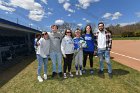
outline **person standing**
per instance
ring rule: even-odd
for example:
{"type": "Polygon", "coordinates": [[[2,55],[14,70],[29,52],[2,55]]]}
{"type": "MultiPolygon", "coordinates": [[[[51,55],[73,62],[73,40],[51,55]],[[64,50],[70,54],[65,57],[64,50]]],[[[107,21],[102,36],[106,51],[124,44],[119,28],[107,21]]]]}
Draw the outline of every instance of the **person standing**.
{"type": "Polygon", "coordinates": [[[97,51],[98,57],[99,57],[100,65],[100,69],[98,73],[101,74],[103,74],[103,60],[105,57],[106,64],[107,62],[108,70],[108,74],[111,79],[112,77],[112,68],[110,58],[110,53],[112,46],[112,40],[111,33],[105,30],[104,28],[104,24],[105,23],[101,22],[99,23],[98,24],[98,30],[95,34],[95,43],[97,51]]]}
{"type": "Polygon", "coordinates": [[[36,52],[38,45],[38,41],[40,40],[41,36],[40,32],[39,34],[38,32],[35,36],[34,43],[35,52],[36,52]]]}
{"type": "Polygon", "coordinates": [[[93,61],[94,47],[94,36],[92,32],[92,28],[91,25],[87,25],[85,28],[84,35],[82,36],[86,42],[87,43],[87,47],[85,48],[83,48],[83,56],[84,54],[83,63],[83,73],[86,73],[86,68],[85,70],[87,58],[89,55],[90,65],[90,74],[93,74],[93,61]]]}
{"type": "Polygon", "coordinates": [[[64,74],[64,78],[67,78],[66,71],[68,67],[69,76],[72,77],[73,77],[73,74],[71,72],[71,68],[73,56],[74,50],[74,43],[72,37],[72,31],[69,29],[68,28],[65,32],[65,36],[62,40],[61,46],[61,50],[64,58],[64,68],[63,66],[64,74]]]}
{"type": "Polygon", "coordinates": [[[43,80],[41,76],[41,71],[43,63],[44,65],[44,78],[46,81],[47,77],[47,69],[48,57],[50,49],[50,40],[47,32],[42,32],[42,36],[38,42],[38,47],[36,51],[38,63],[38,71],[37,69],[38,78],[39,82],[43,82],[43,80]]]}
{"type": "Polygon", "coordinates": [[[82,70],[83,56],[83,47],[86,47],[85,44],[84,40],[81,36],[81,30],[79,29],[78,28],[75,32],[75,36],[73,40],[74,40],[74,44],[75,56],[75,61],[76,75],[80,74],[81,76],[82,74],[82,70]],[[78,67],[80,69],[78,73],[78,67]]]}
{"type": "Polygon", "coordinates": [[[52,77],[55,77],[57,74],[56,67],[56,63],[58,63],[58,73],[60,77],[64,76],[62,74],[62,59],[61,46],[61,42],[63,35],[62,34],[58,32],[58,26],[56,25],[52,25],[51,28],[52,32],[49,33],[49,35],[51,43],[50,53],[50,57],[52,61],[52,77]]]}

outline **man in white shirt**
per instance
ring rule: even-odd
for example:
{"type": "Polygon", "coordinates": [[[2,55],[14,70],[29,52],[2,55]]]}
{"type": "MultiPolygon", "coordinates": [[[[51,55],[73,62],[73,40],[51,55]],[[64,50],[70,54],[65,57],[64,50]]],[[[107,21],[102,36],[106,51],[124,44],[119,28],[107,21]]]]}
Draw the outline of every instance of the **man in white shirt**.
{"type": "Polygon", "coordinates": [[[108,73],[110,78],[112,78],[112,68],[110,60],[110,51],[112,46],[112,42],[111,33],[105,30],[104,27],[104,23],[100,22],[98,25],[98,30],[95,34],[95,45],[98,52],[98,56],[100,61],[100,67],[99,74],[103,74],[103,59],[105,58],[108,68],[108,73]]]}

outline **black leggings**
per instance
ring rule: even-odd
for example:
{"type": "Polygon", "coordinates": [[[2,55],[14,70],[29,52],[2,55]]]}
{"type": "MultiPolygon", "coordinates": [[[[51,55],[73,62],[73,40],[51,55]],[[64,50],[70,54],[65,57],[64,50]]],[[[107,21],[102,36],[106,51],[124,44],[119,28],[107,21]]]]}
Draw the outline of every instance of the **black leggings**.
{"type": "Polygon", "coordinates": [[[71,70],[72,61],[73,57],[73,54],[66,54],[66,58],[64,58],[64,67],[63,69],[64,71],[65,74],[68,66],[68,72],[72,71],[71,70]]]}
{"type": "Polygon", "coordinates": [[[83,66],[85,69],[86,65],[87,57],[89,54],[90,66],[92,69],[93,65],[93,52],[86,52],[84,51],[83,53],[84,57],[83,62],[83,66]]]}

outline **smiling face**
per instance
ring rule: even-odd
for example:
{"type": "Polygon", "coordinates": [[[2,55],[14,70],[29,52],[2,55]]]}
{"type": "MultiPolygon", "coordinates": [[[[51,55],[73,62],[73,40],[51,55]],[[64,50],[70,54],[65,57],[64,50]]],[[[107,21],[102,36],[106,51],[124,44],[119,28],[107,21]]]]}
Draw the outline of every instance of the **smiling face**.
{"type": "Polygon", "coordinates": [[[99,30],[102,31],[104,30],[104,24],[99,24],[98,27],[99,30]]]}
{"type": "Polygon", "coordinates": [[[67,36],[71,36],[72,34],[71,30],[66,30],[66,34],[67,36]]]}
{"type": "Polygon", "coordinates": [[[56,25],[52,25],[54,26],[51,26],[51,30],[54,32],[57,32],[58,31],[58,27],[56,25]]]}
{"type": "Polygon", "coordinates": [[[75,36],[79,38],[81,36],[81,32],[82,31],[78,30],[75,32],[75,36]]]}
{"type": "Polygon", "coordinates": [[[91,33],[91,28],[92,27],[88,26],[86,28],[86,33],[89,34],[91,33]]]}
{"type": "Polygon", "coordinates": [[[44,39],[48,39],[48,37],[49,37],[47,32],[43,34],[42,35],[44,39]]]}

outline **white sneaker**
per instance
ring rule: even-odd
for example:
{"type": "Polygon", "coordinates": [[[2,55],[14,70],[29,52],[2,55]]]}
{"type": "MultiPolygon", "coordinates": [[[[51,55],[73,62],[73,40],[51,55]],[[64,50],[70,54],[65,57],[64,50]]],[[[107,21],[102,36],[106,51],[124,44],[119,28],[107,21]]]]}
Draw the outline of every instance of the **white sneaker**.
{"type": "Polygon", "coordinates": [[[47,78],[47,74],[44,74],[44,78],[46,81],[47,78]]]}
{"type": "Polygon", "coordinates": [[[82,75],[82,70],[79,71],[80,75],[82,75]]]}
{"type": "Polygon", "coordinates": [[[43,82],[43,78],[42,80],[41,76],[38,76],[38,80],[39,82],[43,82]]]}
{"type": "Polygon", "coordinates": [[[64,75],[64,79],[68,78],[67,77],[65,72],[64,75]]]}
{"type": "Polygon", "coordinates": [[[78,69],[76,72],[76,75],[78,75],[78,69]]]}
{"type": "Polygon", "coordinates": [[[73,74],[70,72],[69,71],[70,77],[73,77],[73,74]]]}

